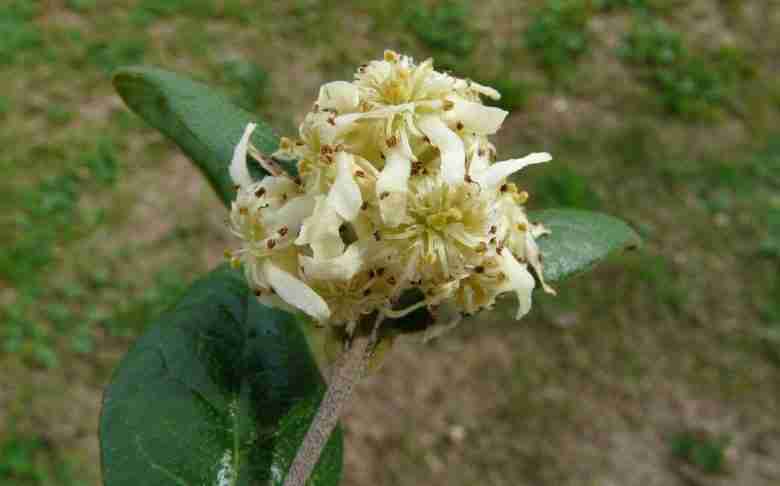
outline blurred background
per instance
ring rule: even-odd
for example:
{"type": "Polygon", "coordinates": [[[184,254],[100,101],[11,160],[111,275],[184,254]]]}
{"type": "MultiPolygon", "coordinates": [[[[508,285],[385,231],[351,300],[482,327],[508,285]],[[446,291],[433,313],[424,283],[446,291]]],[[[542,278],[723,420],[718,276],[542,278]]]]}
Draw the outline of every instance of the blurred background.
{"type": "Polygon", "coordinates": [[[520,323],[496,316],[468,323],[431,344],[408,343],[394,349],[382,371],[362,385],[346,419],[345,485],[780,485],[780,8],[775,0],[482,0],[478,1],[322,0],[0,0],[0,486],[99,485],[97,426],[102,389],[129,344],[196,276],[217,264],[231,241],[225,228],[225,212],[205,182],[177,149],[122,106],[109,81],[117,66],[144,63],[187,73],[221,88],[284,134],[293,134],[324,81],[350,79],[356,66],[394,48],[419,60],[434,55],[438,67],[498,88],[504,95],[499,105],[512,112],[495,140],[502,158],[549,150],[555,162],[523,171],[518,183],[531,193],[530,208],[570,206],[604,211],[629,221],[647,241],[641,252],[614,260],[590,274],[558,285],[558,297],[537,296],[532,314],[520,323]]]}

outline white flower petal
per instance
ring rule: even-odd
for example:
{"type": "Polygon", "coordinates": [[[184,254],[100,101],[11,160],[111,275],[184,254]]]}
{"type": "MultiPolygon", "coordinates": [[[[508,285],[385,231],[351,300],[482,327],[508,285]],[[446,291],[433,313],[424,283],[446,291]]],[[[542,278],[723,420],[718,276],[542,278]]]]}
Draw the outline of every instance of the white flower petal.
{"type": "Polygon", "coordinates": [[[353,156],[345,151],[341,151],[336,155],[337,171],[337,176],[329,192],[327,201],[341,217],[348,221],[354,220],[358,214],[363,201],[360,189],[354,178],[353,171],[353,156]]]}
{"type": "Polygon", "coordinates": [[[397,114],[408,112],[414,109],[414,103],[406,103],[406,104],[390,106],[367,112],[350,113],[338,116],[333,119],[329,119],[319,127],[322,141],[326,143],[333,143],[340,137],[360,127],[363,120],[376,120],[384,118],[389,120],[397,114]]]}
{"type": "Polygon", "coordinates": [[[473,178],[475,174],[481,174],[490,167],[490,161],[487,155],[487,150],[482,150],[482,155],[480,155],[480,150],[474,150],[473,154],[469,162],[469,173],[473,178]]]}
{"type": "Polygon", "coordinates": [[[348,112],[353,111],[357,108],[359,101],[359,95],[358,88],[351,83],[343,81],[335,81],[325,84],[320,88],[319,95],[317,102],[320,108],[336,110],[338,112],[348,112]]]}
{"type": "Polygon", "coordinates": [[[452,90],[454,87],[456,82],[454,78],[446,74],[434,71],[425,81],[423,85],[423,90],[428,94],[430,98],[438,98],[452,90]]]}
{"type": "Polygon", "coordinates": [[[310,196],[301,196],[289,200],[289,201],[277,210],[269,212],[264,222],[266,226],[276,228],[287,226],[289,233],[293,235],[297,233],[305,219],[312,214],[315,206],[315,199],[310,196]]]}
{"type": "Polygon", "coordinates": [[[343,221],[336,211],[327,202],[325,196],[318,196],[312,215],[305,219],[301,228],[300,234],[294,243],[298,245],[310,245],[314,258],[319,259],[335,258],[344,252],[344,245],[339,233],[339,228],[343,221]]]}
{"type": "Polygon", "coordinates": [[[471,80],[470,87],[473,91],[488,97],[495,100],[499,100],[501,98],[501,94],[497,90],[493,88],[488,86],[482,85],[471,80]]]}
{"type": "Polygon", "coordinates": [[[509,112],[496,107],[486,106],[482,104],[465,100],[457,97],[449,99],[454,102],[454,108],[448,112],[448,118],[462,122],[464,126],[465,130],[476,133],[480,135],[488,135],[496,133],[501,126],[509,112]]]}
{"type": "Polygon", "coordinates": [[[233,157],[229,167],[229,173],[234,183],[239,186],[248,186],[253,182],[248,170],[246,162],[246,157],[250,138],[257,125],[253,123],[248,123],[243,134],[234,150],[233,157]]]}
{"type": "Polygon", "coordinates": [[[377,179],[376,192],[379,202],[380,214],[384,223],[391,227],[396,227],[406,219],[406,194],[408,190],[408,182],[411,172],[411,162],[416,159],[409,144],[405,130],[400,132],[400,142],[394,147],[387,151],[385,157],[385,165],[377,179]]]}
{"type": "Polygon", "coordinates": [[[513,173],[529,165],[547,162],[553,158],[547,153],[533,153],[520,159],[513,159],[495,163],[479,174],[472,174],[472,178],[482,186],[488,188],[495,187],[502,183],[504,179],[513,173]]]}
{"type": "Polygon", "coordinates": [[[448,184],[458,184],[463,182],[465,175],[465,151],[463,143],[460,137],[448,127],[439,117],[431,115],[431,116],[420,117],[417,122],[417,126],[430,140],[432,144],[439,148],[441,159],[441,176],[448,184]]]}
{"type": "Polygon", "coordinates": [[[306,277],[321,280],[340,280],[345,281],[351,279],[362,268],[364,248],[356,243],[352,243],[342,255],[334,258],[319,260],[302,255],[299,259],[306,277]]]}
{"type": "Polygon", "coordinates": [[[412,75],[411,85],[414,87],[411,96],[414,100],[414,95],[422,92],[426,81],[434,71],[433,62],[433,58],[428,58],[417,66],[412,75]]]}
{"type": "Polygon", "coordinates": [[[529,223],[531,230],[531,235],[535,238],[553,233],[541,223],[529,223]]]}
{"type": "Polygon", "coordinates": [[[408,182],[411,172],[411,160],[404,156],[404,148],[396,147],[386,153],[385,165],[377,179],[376,190],[381,216],[384,223],[390,227],[395,227],[402,223],[406,215],[406,196],[408,189],[408,182]]]}
{"type": "Polygon", "coordinates": [[[378,178],[376,185],[377,196],[380,197],[383,192],[387,191],[391,192],[402,191],[406,192],[408,189],[407,183],[411,172],[411,162],[408,158],[404,157],[401,150],[391,150],[386,153],[385,165],[378,178]]]}
{"type": "Polygon", "coordinates": [[[403,104],[395,105],[385,107],[371,111],[347,114],[336,117],[333,121],[337,127],[346,125],[350,125],[362,119],[376,119],[383,118],[400,113],[411,111],[413,111],[415,107],[414,103],[407,103],[403,104]]]}
{"type": "Polygon", "coordinates": [[[294,181],[288,176],[266,176],[258,183],[256,183],[257,187],[253,187],[253,193],[257,191],[261,187],[265,189],[265,198],[273,198],[281,196],[283,194],[289,195],[297,191],[298,188],[294,181]]]}
{"type": "Polygon", "coordinates": [[[400,143],[398,144],[398,148],[400,151],[402,156],[412,161],[416,161],[417,160],[410,145],[406,130],[401,130],[400,135],[400,143]]]}
{"type": "Polygon", "coordinates": [[[518,308],[515,319],[519,319],[529,312],[531,308],[531,295],[535,286],[535,282],[534,278],[528,270],[526,264],[519,263],[512,254],[512,252],[505,249],[501,255],[502,269],[509,279],[509,284],[512,290],[516,293],[518,302],[518,308]]]}
{"type": "Polygon", "coordinates": [[[330,316],[330,310],[326,302],[313,289],[297,278],[277,266],[272,261],[268,260],[263,263],[263,272],[269,284],[280,298],[289,304],[304,312],[311,317],[319,321],[326,321],[330,316]]]}

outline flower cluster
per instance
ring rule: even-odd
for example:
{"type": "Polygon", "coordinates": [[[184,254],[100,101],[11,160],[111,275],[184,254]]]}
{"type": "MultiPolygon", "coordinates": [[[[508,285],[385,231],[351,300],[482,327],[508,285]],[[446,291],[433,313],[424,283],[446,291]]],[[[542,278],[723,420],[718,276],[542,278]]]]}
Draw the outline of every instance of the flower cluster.
{"type": "Polygon", "coordinates": [[[267,305],[302,311],[323,324],[345,326],[350,333],[362,316],[376,312],[394,319],[425,305],[432,311],[443,304],[467,315],[493,306],[498,295],[513,291],[518,299],[517,319],[529,311],[536,277],[549,292],[553,290],[543,283],[541,258],[535,240],[545,229],[528,221],[523,205],[528,196],[506,177],[526,166],[551,160],[548,153],[534,153],[519,159],[495,161],[496,150],[487,137],[499,129],[508,112],[482,104],[481,97],[498,98],[496,90],[434,70],[432,59],[417,64],[410,58],[387,50],[383,59],[360,67],[353,82],[336,81],[322,86],[312,112],[306,115],[297,140],[283,138],[275,159],[298,160],[298,177],[278,172],[257,182],[251,179],[246,164],[247,153],[267,162],[248,142],[255,125],[250,124],[236,147],[230,173],[239,190],[231,209],[231,231],[243,241],[240,249],[230,254],[235,264],[241,265],[258,298],[267,305]],[[407,308],[397,308],[400,295],[413,287],[421,290],[422,300],[407,308]]]}

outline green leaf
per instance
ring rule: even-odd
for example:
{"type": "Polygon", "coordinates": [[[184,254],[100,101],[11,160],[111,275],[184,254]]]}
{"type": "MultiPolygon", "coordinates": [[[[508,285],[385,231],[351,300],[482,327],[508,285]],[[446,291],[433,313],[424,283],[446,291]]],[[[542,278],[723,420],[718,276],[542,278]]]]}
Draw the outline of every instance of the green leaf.
{"type": "MultiPolygon", "coordinates": [[[[230,485],[281,484],[315,412],[324,390],[324,384],[293,314],[261,306],[251,293],[240,273],[223,266],[196,282],[177,305],[162,316],[136,343],[122,361],[105,393],[100,425],[101,455],[105,486],[170,485],[230,485]]],[[[342,463],[342,436],[338,429],[330,439],[309,484],[314,485],[336,485],[339,481],[342,463]]]]}
{"type": "Polygon", "coordinates": [[[587,211],[564,209],[529,211],[529,219],[535,223],[541,223],[552,233],[537,239],[543,258],[545,279],[550,282],[561,280],[567,277],[586,271],[600,261],[622,250],[636,247],[641,243],[638,234],[624,222],[608,215],[587,211]]]}
{"type": "MultiPolygon", "coordinates": [[[[235,198],[235,191],[228,170],[234,148],[248,123],[253,122],[258,124],[251,141],[262,153],[271,154],[278,148],[278,139],[269,126],[261,121],[253,114],[231,103],[228,97],[203,84],[171,72],[150,67],[125,67],[116,71],[113,78],[114,86],[126,104],[152,126],[159,130],[177,144],[204,174],[222,201],[227,205],[235,198]]],[[[257,163],[250,163],[250,169],[258,179],[267,174],[257,163]]],[[[284,168],[295,171],[291,165],[284,168]]]]}

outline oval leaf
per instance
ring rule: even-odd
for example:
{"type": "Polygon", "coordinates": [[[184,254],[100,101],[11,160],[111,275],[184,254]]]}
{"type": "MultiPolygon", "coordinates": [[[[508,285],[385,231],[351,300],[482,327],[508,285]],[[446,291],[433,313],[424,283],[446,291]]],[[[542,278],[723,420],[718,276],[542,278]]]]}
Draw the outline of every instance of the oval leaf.
{"type": "MultiPolygon", "coordinates": [[[[248,122],[254,122],[258,124],[251,141],[262,153],[271,154],[278,148],[278,138],[268,125],[258,120],[257,116],[233,104],[228,97],[203,84],[171,72],[150,67],[126,67],[116,71],[113,78],[115,88],[127,105],[152,126],[159,130],[177,144],[204,174],[222,201],[227,205],[236,195],[228,170],[234,149],[248,122]]],[[[250,169],[258,179],[267,174],[257,163],[250,163],[250,169]]],[[[287,165],[287,171],[295,168],[291,165],[287,165]]]]}
{"type": "Polygon", "coordinates": [[[638,246],[640,242],[639,235],[624,222],[604,214],[587,211],[564,209],[529,211],[529,219],[535,223],[541,223],[552,232],[537,239],[544,261],[544,275],[547,282],[557,281],[589,269],[600,261],[617,252],[638,246]]]}
{"type": "MultiPolygon", "coordinates": [[[[242,274],[221,266],[193,285],[180,302],[157,321],[136,343],[122,361],[105,393],[100,423],[101,454],[104,484],[108,486],[167,485],[206,485],[223,486],[265,484],[280,485],[315,412],[324,390],[324,383],[293,315],[259,305],[247,286],[242,274]]],[[[342,436],[338,430],[331,437],[310,481],[311,485],[337,485],[340,479],[342,462],[342,436]]]]}

